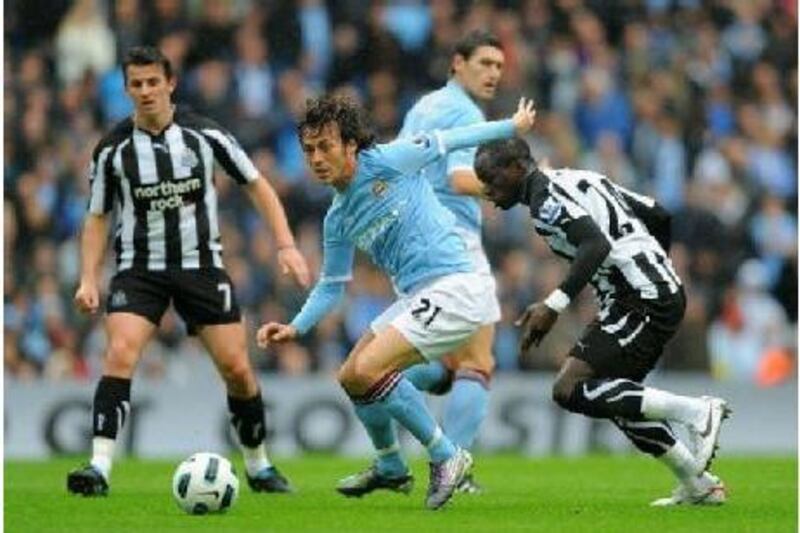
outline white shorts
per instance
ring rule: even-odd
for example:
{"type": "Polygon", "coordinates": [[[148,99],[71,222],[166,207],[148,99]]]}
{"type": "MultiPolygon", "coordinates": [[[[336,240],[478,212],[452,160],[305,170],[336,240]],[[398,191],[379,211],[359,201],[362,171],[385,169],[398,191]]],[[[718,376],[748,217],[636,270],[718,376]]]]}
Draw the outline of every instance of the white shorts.
{"type": "Polygon", "coordinates": [[[464,228],[460,226],[456,226],[456,231],[462,238],[466,244],[467,252],[473,263],[476,272],[480,274],[491,275],[491,270],[489,262],[483,249],[480,235],[464,228]]]}
{"type": "Polygon", "coordinates": [[[402,296],[371,323],[371,330],[377,334],[390,325],[395,327],[427,360],[436,360],[460,346],[483,325],[498,321],[494,316],[494,306],[488,304],[496,301],[495,286],[491,276],[474,273],[456,273],[438,278],[407,295],[402,296]]]}
{"type": "Polygon", "coordinates": [[[486,282],[491,284],[491,296],[485,303],[486,311],[488,319],[486,323],[497,323],[501,318],[501,308],[497,297],[496,282],[491,272],[490,264],[482,245],[481,238],[479,234],[473,232],[457,226],[456,230],[466,243],[467,248],[467,252],[473,263],[475,272],[488,278],[486,282]]]}

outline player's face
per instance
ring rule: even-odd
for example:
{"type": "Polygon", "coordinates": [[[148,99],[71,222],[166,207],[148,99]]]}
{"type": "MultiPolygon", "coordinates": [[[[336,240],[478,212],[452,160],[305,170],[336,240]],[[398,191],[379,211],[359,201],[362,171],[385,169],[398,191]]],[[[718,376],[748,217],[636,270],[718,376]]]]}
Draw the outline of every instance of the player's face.
{"type": "Polygon", "coordinates": [[[455,55],[453,67],[457,81],[476,99],[487,100],[494,98],[504,65],[504,54],[500,49],[490,46],[479,46],[467,60],[461,55],[455,55]]]}
{"type": "Polygon", "coordinates": [[[356,143],[352,141],[344,143],[342,139],[339,127],[336,123],[329,123],[317,130],[307,129],[303,131],[301,142],[307,165],[317,179],[326,184],[339,188],[346,186],[353,174],[356,150],[356,143]]]}
{"type": "Polygon", "coordinates": [[[158,116],[168,112],[171,108],[171,95],[175,88],[175,77],[168,79],[163,68],[160,64],[150,64],[148,65],[128,65],[127,70],[127,79],[126,90],[133,102],[137,114],[148,116],[158,116]]]}
{"type": "Polygon", "coordinates": [[[524,177],[524,170],[519,165],[511,165],[508,167],[494,167],[488,172],[484,172],[479,176],[484,186],[484,196],[498,207],[505,210],[509,209],[515,205],[520,201],[520,192],[522,188],[524,177]]]}

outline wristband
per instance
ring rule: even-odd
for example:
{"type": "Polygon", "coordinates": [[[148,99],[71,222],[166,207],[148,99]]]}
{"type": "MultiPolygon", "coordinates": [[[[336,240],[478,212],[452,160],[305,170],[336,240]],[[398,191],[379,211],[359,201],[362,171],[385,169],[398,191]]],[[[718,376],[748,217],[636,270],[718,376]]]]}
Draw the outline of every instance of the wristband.
{"type": "Polygon", "coordinates": [[[560,313],[567,308],[571,301],[568,295],[560,289],[556,289],[544,300],[544,304],[551,309],[558,313],[560,313]]]}

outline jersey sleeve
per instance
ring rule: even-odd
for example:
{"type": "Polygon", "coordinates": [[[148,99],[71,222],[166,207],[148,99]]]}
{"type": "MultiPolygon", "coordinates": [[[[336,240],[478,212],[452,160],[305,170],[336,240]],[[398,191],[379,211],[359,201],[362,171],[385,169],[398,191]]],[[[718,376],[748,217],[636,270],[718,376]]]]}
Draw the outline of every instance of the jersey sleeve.
{"type": "Polygon", "coordinates": [[[440,157],[444,156],[450,152],[464,148],[475,147],[485,142],[498,139],[509,138],[514,135],[514,126],[512,120],[496,121],[444,130],[422,133],[409,138],[400,138],[390,143],[379,145],[378,150],[385,164],[389,167],[403,174],[413,174],[440,157]]]}
{"type": "Polygon", "coordinates": [[[335,226],[330,217],[326,217],[324,234],[323,251],[323,262],[321,276],[300,311],[291,322],[300,334],[304,334],[308,331],[335,308],[342,301],[346,282],[352,279],[352,268],[354,257],[354,246],[345,240],[334,235],[335,226]]]}
{"type": "Polygon", "coordinates": [[[255,181],[259,175],[258,171],[250,158],[233,135],[217,125],[211,127],[207,126],[200,130],[212,148],[215,159],[230,177],[240,184],[244,184],[255,181]]]}
{"type": "Polygon", "coordinates": [[[664,251],[669,252],[671,245],[672,238],[671,221],[671,214],[651,197],[638,194],[609,181],[614,188],[622,195],[634,213],[644,224],[648,231],[660,244],[664,251]]]}
{"type": "Polygon", "coordinates": [[[592,278],[611,250],[611,245],[601,230],[590,217],[586,216],[573,220],[564,228],[567,240],[576,247],[576,255],[569,268],[567,275],[559,287],[570,299],[574,299],[592,278]]]}
{"type": "Polygon", "coordinates": [[[90,191],[88,206],[88,211],[93,214],[98,215],[108,214],[113,208],[115,185],[112,160],[114,151],[114,145],[105,145],[101,144],[95,149],[89,169],[90,191]]]}
{"type": "MultiPolygon", "coordinates": [[[[478,147],[470,147],[451,151],[447,156],[446,172],[448,176],[457,170],[473,170],[474,166],[474,158],[478,147]]],[[[485,122],[484,118],[478,109],[474,109],[461,114],[452,126],[458,127],[467,126],[474,124],[479,124],[485,122]]]]}

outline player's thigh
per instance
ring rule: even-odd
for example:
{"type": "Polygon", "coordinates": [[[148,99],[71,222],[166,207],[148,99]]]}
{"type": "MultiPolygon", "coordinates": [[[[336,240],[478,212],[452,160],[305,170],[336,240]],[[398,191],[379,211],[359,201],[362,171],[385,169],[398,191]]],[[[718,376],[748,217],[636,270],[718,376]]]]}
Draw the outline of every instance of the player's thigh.
{"type": "Polygon", "coordinates": [[[106,312],[109,318],[117,314],[131,314],[136,315],[148,321],[156,327],[160,324],[161,319],[170,302],[169,279],[165,273],[155,272],[125,270],[113,276],[110,283],[106,303],[106,312]]]}
{"type": "Polygon", "coordinates": [[[241,312],[237,301],[233,284],[225,270],[214,268],[186,270],[171,273],[171,293],[176,310],[186,323],[189,335],[195,335],[202,326],[236,324],[241,321],[241,312]]]}
{"type": "Polygon", "coordinates": [[[144,349],[157,330],[157,326],[149,320],[137,314],[126,312],[114,312],[107,315],[105,322],[105,328],[107,339],[107,348],[103,363],[104,375],[123,378],[131,378],[144,349]]]}
{"type": "Polygon", "coordinates": [[[665,331],[665,321],[647,305],[633,302],[615,302],[609,305],[587,329],[569,354],[588,363],[592,367],[597,377],[604,378],[624,378],[636,381],[642,381],[658,362],[664,346],[676,326],[672,317],[665,331]]]}
{"type": "Polygon", "coordinates": [[[362,393],[378,380],[390,372],[400,370],[424,360],[415,347],[403,334],[394,327],[390,325],[376,334],[363,345],[349,355],[340,377],[343,383],[351,385],[350,390],[354,392],[353,388],[362,389],[358,391],[362,393]]]}
{"type": "Polygon", "coordinates": [[[246,333],[244,325],[241,321],[237,323],[198,326],[196,334],[209,353],[214,363],[226,382],[250,382],[254,380],[252,366],[247,352],[246,333]]]}
{"type": "Polygon", "coordinates": [[[556,377],[553,383],[553,397],[560,400],[568,400],[572,393],[576,384],[595,377],[595,370],[589,363],[581,359],[571,356],[567,356],[562,364],[556,377]]]}
{"type": "Polygon", "coordinates": [[[485,324],[478,329],[464,344],[443,358],[443,362],[447,368],[454,371],[460,369],[476,370],[489,375],[493,373],[495,365],[492,349],[494,338],[495,328],[494,324],[485,324]]]}

